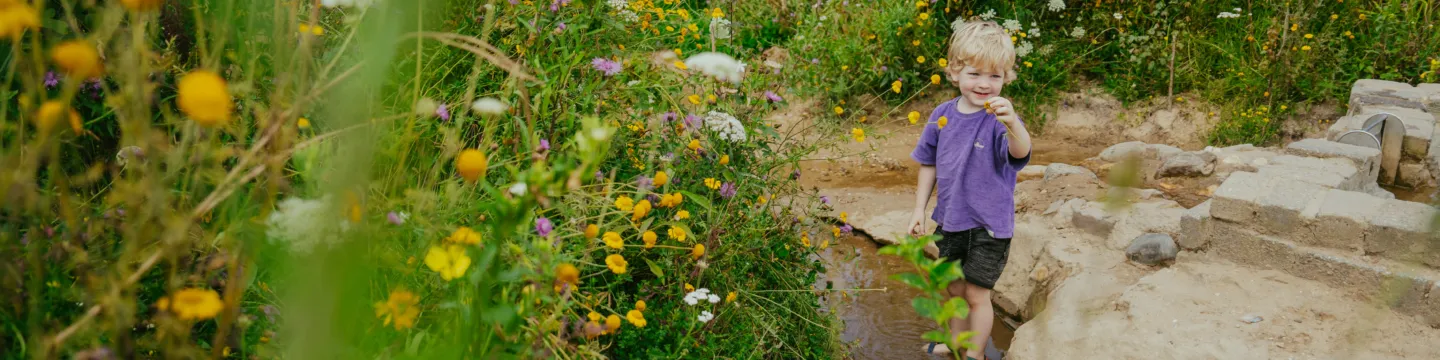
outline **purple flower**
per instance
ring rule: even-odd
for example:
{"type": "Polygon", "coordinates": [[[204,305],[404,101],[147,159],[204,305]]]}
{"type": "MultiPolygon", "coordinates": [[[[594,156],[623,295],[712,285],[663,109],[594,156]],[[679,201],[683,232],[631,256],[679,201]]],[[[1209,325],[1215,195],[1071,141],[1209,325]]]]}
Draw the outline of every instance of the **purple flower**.
{"type": "Polygon", "coordinates": [[[794,170],[791,175],[791,180],[797,180],[800,178],[801,174],[799,170],[794,170]]]}
{"type": "Polygon", "coordinates": [[[275,314],[278,313],[277,309],[273,305],[265,305],[261,307],[262,311],[266,316],[270,323],[275,323],[275,314]]]}
{"type": "Polygon", "coordinates": [[[552,1],[552,5],[551,3],[549,10],[553,12],[557,12],[559,9],[559,5],[560,5],[558,0],[554,1],[552,1]]]}
{"type": "Polygon", "coordinates": [[[592,61],[592,66],[595,70],[600,71],[606,76],[612,76],[618,73],[622,70],[622,64],[603,58],[594,58],[592,61]]]}
{"type": "Polygon", "coordinates": [[[436,115],[442,119],[446,121],[450,120],[450,114],[447,104],[440,104],[436,111],[436,115]]]}
{"type": "Polygon", "coordinates": [[[643,190],[646,189],[650,189],[653,185],[653,180],[650,178],[643,175],[637,177],[636,181],[637,187],[643,190]]]}
{"type": "Polygon", "coordinates": [[[674,121],[678,118],[678,114],[672,111],[670,112],[666,112],[662,117],[663,120],[668,123],[674,121]]]}
{"type": "Polygon", "coordinates": [[[557,31],[562,31],[566,30],[567,26],[564,22],[559,22],[556,28],[557,31]]]}
{"type": "Polygon", "coordinates": [[[402,213],[398,213],[393,211],[387,213],[387,220],[391,223],[395,225],[402,225],[406,220],[408,216],[402,213]]]}
{"type": "Polygon", "coordinates": [[[539,217],[536,221],[535,229],[538,235],[542,237],[546,237],[550,234],[554,227],[552,221],[545,217],[539,217]]]}
{"type": "Polygon", "coordinates": [[[657,204],[660,202],[660,198],[657,194],[653,193],[649,193],[651,194],[647,194],[646,199],[650,201],[653,204],[657,204]]]}
{"type": "Polygon", "coordinates": [[[819,63],[818,58],[812,58],[811,64],[817,64],[819,63]]]}
{"type": "Polygon", "coordinates": [[[888,67],[882,65],[880,68],[881,71],[888,71],[888,67]]]}
{"type": "Polygon", "coordinates": [[[518,0],[509,0],[509,3],[512,5],[516,5],[518,4],[518,0]]]}
{"type": "Polygon", "coordinates": [[[737,190],[735,184],[730,182],[726,182],[720,187],[719,191],[721,196],[728,199],[736,195],[737,190]]]}
{"type": "Polygon", "coordinates": [[[830,199],[827,197],[829,196],[821,196],[820,199],[822,203],[822,204],[829,205],[830,203],[830,199]]]}
{"type": "Polygon", "coordinates": [[[784,100],[777,94],[772,91],[768,90],[764,92],[764,97],[768,100],[772,102],[780,102],[784,100]]]}
{"type": "Polygon", "coordinates": [[[48,88],[53,88],[58,85],[59,80],[55,72],[51,71],[47,71],[45,76],[44,85],[48,88]]]}
{"type": "Polygon", "coordinates": [[[601,171],[597,170],[594,175],[596,181],[603,181],[604,179],[604,175],[603,171],[601,171]]]}
{"type": "Polygon", "coordinates": [[[687,129],[693,129],[697,127],[700,121],[700,119],[693,114],[691,115],[687,115],[684,120],[684,124],[687,129]]]}
{"type": "Polygon", "coordinates": [[[539,149],[542,151],[546,151],[550,150],[550,142],[546,139],[542,139],[540,140],[539,149]]]}
{"type": "Polygon", "coordinates": [[[854,228],[849,224],[847,223],[840,227],[840,230],[844,233],[848,234],[852,232],[854,228]]]}

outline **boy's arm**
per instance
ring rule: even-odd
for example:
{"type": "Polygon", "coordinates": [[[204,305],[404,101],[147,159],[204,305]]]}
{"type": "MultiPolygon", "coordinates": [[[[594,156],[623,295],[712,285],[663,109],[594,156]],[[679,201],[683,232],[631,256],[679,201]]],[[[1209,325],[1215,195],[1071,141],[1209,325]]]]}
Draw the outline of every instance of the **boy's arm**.
{"type": "Polygon", "coordinates": [[[1032,147],[1030,134],[1022,121],[1014,121],[1013,124],[1007,124],[1007,137],[1009,141],[1009,154],[1012,159],[1019,159],[1024,158],[1029,155],[1032,147]]]}
{"type": "Polygon", "coordinates": [[[924,233],[924,213],[928,205],[928,201],[934,189],[936,178],[936,167],[933,165],[922,165],[917,178],[917,187],[915,199],[915,205],[910,223],[907,229],[910,234],[917,236],[924,233]]]}

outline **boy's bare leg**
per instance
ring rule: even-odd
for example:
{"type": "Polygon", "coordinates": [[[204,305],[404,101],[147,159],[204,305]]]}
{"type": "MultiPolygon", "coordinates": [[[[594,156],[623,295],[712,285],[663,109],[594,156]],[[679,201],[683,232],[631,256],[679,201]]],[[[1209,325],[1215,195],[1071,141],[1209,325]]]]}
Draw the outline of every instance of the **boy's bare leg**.
{"type": "MultiPolygon", "coordinates": [[[[951,329],[951,336],[953,337],[970,330],[972,326],[968,318],[953,317],[948,321],[951,329]]],[[[958,280],[951,283],[947,288],[948,295],[952,297],[965,297],[967,289],[974,286],[962,280],[958,280]]],[[[943,344],[936,344],[933,353],[942,355],[951,353],[951,349],[947,346],[943,344]]]]}
{"type": "Polygon", "coordinates": [[[983,360],[984,349],[993,327],[994,311],[991,302],[991,290],[972,284],[967,283],[964,294],[970,310],[969,317],[961,322],[968,322],[967,329],[975,332],[974,336],[970,338],[970,342],[974,343],[978,348],[967,349],[965,356],[983,360]]]}

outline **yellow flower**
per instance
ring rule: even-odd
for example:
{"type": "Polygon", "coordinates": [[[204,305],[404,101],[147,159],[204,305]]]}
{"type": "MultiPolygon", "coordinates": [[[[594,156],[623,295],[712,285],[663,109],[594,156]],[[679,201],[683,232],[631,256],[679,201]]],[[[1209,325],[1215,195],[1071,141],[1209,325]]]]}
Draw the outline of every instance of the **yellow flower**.
{"type": "MultiPolygon", "coordinates": [[[[692,23],[691,23],[686,27],[691,31],[698,31],[698,27],[696,24],[692,23]]],[[[683,14],[689,14],[687,13],[689,12],[685,13],[683,14]]],[[[689,17],[687,16],[686,16],[687,18],[689,17]]]]}
{"type": "Polygon", "coordinates": [[[584,231],[585,238],[589,239],[593,239],[599,235],[599,230],[598,225],[594,224],[588,224],[584,231]]]}
{"type": "Polygon", "coordinates": [[[446,242],[453,243],[476,245],[480,243],[481,239],[481,235],[478,233],[467,227],[461,226],[454,231],[450,236],[445,239],[446,242]]]}
{"type": "Polygon", "coordinates": [[[859,128],[852,128],[852,137],[858,142],[864,142],[865,138],[865,134],[863,129],[859,128]]]}
{"type": "Polygon", "coordinates": [[[634,204],[633,200],[627,196],[621,195],[614,201],[614,206],[621,211],[625,212],[629,212],[633,210],[634,204]]]}
{"type": "Polygon", "coordinates": [[[916,60],[918,62],[916,63],[921,63],[923,64],[926,60],[927,59],[923,56],[918,56],[916,60]]]}
{"type": "Polygon", "coordinates": [[[1292,24],[1291,28],[1290,26],[1290,31],[1298,31],[1298,24],[1292,24]]]}
{"type": "Polygon", "coordinates": [[[760,195],[757,200],[758,204],[762,205],[766,204],[768,200],[767,199],[765,195],[760,195]]]}
{"type": "Polygon", "coordinates": [[[389,326],[393,321],[395,330],[401,330],[413,327],[420,312],[418,305],[419,301],[419,297],[410,291],[399,289],[395,289],[390,293],[387,301],[383,302],[378,302],[374,304],[376,317],[383,319],[383,325],[389,326]]]}
{"type": "Polygon", "coordinates": [[[917,123],[920,118],[921,114],[917,111],[912,111],[907,116],[909,121],[912,125],[917,123]]]}
{"type": "Polygon", "coordinates": [[[605,331],[607,334],[611,333],[615,333],[619,329],[622,324],[621,319],[617,314],[610,314],[606,319],[605,324],[605,331]]]}
{"type": "Polygon", "coordinates": [[[658,237],[656,233],[652,231],[646,231],[642,236],[642,240],[646,249],[652,248],[655,246],[657,238],[658,237]]]}
{"type": "Polygon", "coordinates": [[[737,297],[737,293],[733,291],[732,291],[730,292],[729,292],[725,299],[726,302],[729,303],[733,302],[737,297]]]}
{"type": "Polygon", "coordinates": [[[602,237],[602,241],[608,246],[615,249],[623,249],[624,245],[623,238],[616,232],[606,232],[602,237]]]}
{"type": "Polygon", "coordinates": [[[1354,37],[1353,34],[1349,31],[1345,31],[1344,34],[1347,37],[1351,39],[1355,38],[1354,37]]]}
{"type": "Polygon", "coordinates": [[[715,7],[710,13],[711,17],[714,18],[723,18],[725,15],[722,9],[718,7],[715,7]]]}
{"type": "Polygon", "coordinates": [[[844,111],[843,107],[837,106],[832,110],[837,114],[835,115],[843,115],[844,111]]]}
{"type": "Polygon", "coordinates": [[[579,271],[574,265],[567,263],[562,263],[555,268],[556,280],[556,292],[560,291],[561,285],[567,285],[572,289],[580,284],[579,271]]]}
{"type": "Polygon", "coordinates": [[[163,0],[120,0],[121,4],[128,9],[134,11],[144,11],[153,10],[159,7],[163,0]]]}
{"type": "Polygon", "coordinates": [[[673,66],[681,70],[688,70],[688,67],[683,61],[677,60],[673,62],[673,66]]]}
{"type": "Polygon", "coordinates": [[[719,160],[719,164],[723,166],[723,165],[727,165],[730,161],[730,157],[727,155],[722,155],[719,160]]]}
{"type": "Polygon", "coordinates": [[[674,217],[675,220],[684,220],[690,218],[690,213],[686,210],[679,210],[674,217]]]}
{"type": "Polygon", "coordinates": [[[704,181],[704,185],[712,190],[719,189],[721,182],[713,178],[705,178],[704,181]]]}
{"type": "Polygon", "coordinates": [[[938,120],[937,121],[937,129],[943,129],[943,127],[945,127],[948,122],[948,118],[945,116],[940,116],[938,120]]]}
{"type": "Polygon", "coordinates": [[[608,268],[615,274],[623,274],[627,272],[628,262],[619,254],[612,254],[607,256],[605,260],[608,268]]]}
{"type": "Polygon", "coordinates": [[[95,46],[86,41],[78,40],[73,40],[56,45],[50,52],[51,58],[67,75],[78,78],[87,79],[101,76],[103,72],[103,65],[95,46]]]}
{"type": "Polygon", "coordinates": [[[1330,20],[1336,20],[1338,19],[1338,15],[1337,14],[1333,14],[1330,16],[1330,20]]]}
{"type": "Polygon", "coordinates": [[[687,283],[683,285],[686,292],[691,292],[695,291],[695,289],[692,284],[687,283]]]}
{"type": "Polygon", "coordinates": [[[645,217],[652,208],[651,203],[647,200],[641,199],[634,207],[634,212],[632,216],[632,221],[638,221],[645,217]]]}
{"type": "Polygon", "coordinates": [[[686,242],[686,232],[682,229],[678,227],[672,225],[667,232],[668,237],[676,241],[681,242],[686,242]]]}
{"type": "Polygon", "coordinates": [[[301,117],[297,119],[297,123],[296,124],[298,129],[306,129],[310,128],[311,124],[309,120],[305,117],[301,117]]]}
{"type": "Polygon", "coordinates": [[[1033,67],[1033,65],[1032,63],[1028,61],[1025,61],[1023,62],[1024,66],[1028,68],[1033,67]]]}
{"type": "Polygon", "coordinates": [[[842,65],[841,68],[842,71],[844,71],[848,70],[848,65],[842,65]]]}
{"type": "Polygon", "coordinates": [[[213,318],[223,309],[224,305],[216,291],[210,289],[192,288],[186,288],[176,292],[166,301],[169,309],[175,313],[180,320],[203,320],[213,318]]]}
{"type": "Polygon", "coordinates": [[[1175,101],[1178,102],[1183,102],[1186,100],[1182,97],[1176,97],[1175,101]]]}
{"type": "Polygon", "coordinates": [[[1305,39],[1311,39],[1313,38],[1313,34],[1307,33],[1303,35],[1305,39]]]}
{"type": "Polygon", "coordinates": [[[70,108],[59,101],[51,100],[43,103],[39,109],[35,119],[36,126],[41,133],[47,133],[59,122],[63,119],[67,120],[74,132],[79,133],[82,129],[82,123],[78,113],[74,109],[70,108]]]}
{"type": "Polygon", "coordinates": [[[824,239],[818,248],[821,250],[827,249],[831,241],[828,239],[824,239]]]}
{"type": "Polygon", "coordinates": [[[839,216],[840,220],[844,223],[848,223],[848,213],[842,211],[839,216]]]}
{"type": "Polygon", "coordinates": [[[939,58],[941,59],[937,59],[937,63],[938,67],[944,68],[948,66],[948,60],[944,58],[939,58]]]}
{"type": "Polygon", "coordinates": [[[316,36],[320,36],[324,34],[324,28],[320,25],[298,24],[298,31],[302,34],[310,33],[316,36]]]}
{"type": "Polygon", "coordinates": [[[1301,47],[1302,52],[1303,51],[1310,51],[1311,49],[1312,48],[1308,45],[1305,45],[1301,47]]]}
{"type": "Polygon", "coordinates": [[[663,171],[657,171],[655,175],[652,180],[652,184],[657,187],[666,185],[669,179],[668,175],[663,171]]]}
{"type": "Polygon", "coordinates": [[[697,243],[694,247],[691,254],[693,259],[697,260],[702,257],[705,253],[705,245],[697,243]]]}
{"type": "Polygon", "coordinates": [[[456,168],[458,173],[467,181],[474,182],[483,177],[487,171],[488,165],[487,156],[479,150],[475,149],[466,149],[459,154],[456,158],[456,168]]]}
{"type": "Polygon", "coordinates": [[[644,300],[638,300],[635,305],[635,309],[641,311],[645,311],[646,309],[646,304],[644,300]]]}
{"type": "Polygon", "coordinates": [[[912,46],[919,46],[920,42],[918,39],[912,41],[912,46]]]}
{"type": "Polygon", "coordinates": [[[808,235],[808,233],[802,233],[801,239],[800,240],[802,245],[806,247],[811,247],[812,243],[808,235]]]}
{"type": "Polygon", "coordinates": [[[225,80],[216,73],[206,70],[195,70],[181,77],[177,83],[177,103],[182,112],[201,125],[207,127],[217,127],[226,125],[230,120],[234,105],[225,80]]]}
{"type": "Polygon", "coordinates": [[[1362,21],[1365,20],[1366,20],[1367,16],[1363,13],[1358,15],[1358,19],[1362,21]]]}
{"type": "Polygon", "coordinates": [[[626,319],[633,325],[637,327],[641,328],[645,327],[647,323],[644,317],[642,312],[639,310],[630,310],[627,314],[626,319]]]}
{"type": "Polygon", "coordinates": [[[932,84],[936,84],[936,85],[940,84],[941,80],[941,79],[940,75],[936,74],[932,74],[930,78],[932,84]]]}
{"type": "Polygon", "coordinates": [[[706,97],[707,102],[711,103],[715,103],[717,100],[714,94],[707,94],[706,97]]]}
{"type": "Polygon", "coordinates": [[[603,321],[604,317],[604,316],[594,311],[592,311],[587,314],[587,318],[592,322],[594,322],[598,323],[603,321]]]}
{"type": "Polygon", "coordinates": [[[698,94],[692,94],[687,97],[688,101],[689,101],[693,104],[697,105],[701,103],[700,98],[698,94]]]}
{"type": "Polygon", "coordinates": [[[1018,40],[1016,36],[1011,36],[1010,38],[1012,42],[1013,43],[1017,41],[1018,40]]]}
{"type": "Polygon", "coordinates": [[[896,93],[900,93],[901,89],[901,83],[899,80],[892,82],[891,87],[892,91],[896,93]]]}
{"type": "Polygon", "coordinates": [[[471,260],[466,253],[464,247],[457,245],[447,245],[443,247],[437,246],[431,246],[425,258],[425,263],[430,269],[439,273],[444,280],[448,281],[462,276],[467,268],[471,264],[471,260]]]}
{"type": "Polygon", "coordinates": [[[833,236],[838,238],[839,237],[841,233],[841,229],[838,227],[832,226],[832,232],[833,236]]]}
{"type": "Polygon", "coordinates": [[[927,13],[922,13],[918,15],[919,20],[926,20],[929,18],[929,14],[927,13]]]}
{"type": "Polygon", "coordinates": [[[693,151],[698,151],[701,147],[700,143],[698,139],[691,139],[689,143],[687,144],[687,148],[688,148],[693,151]]]}

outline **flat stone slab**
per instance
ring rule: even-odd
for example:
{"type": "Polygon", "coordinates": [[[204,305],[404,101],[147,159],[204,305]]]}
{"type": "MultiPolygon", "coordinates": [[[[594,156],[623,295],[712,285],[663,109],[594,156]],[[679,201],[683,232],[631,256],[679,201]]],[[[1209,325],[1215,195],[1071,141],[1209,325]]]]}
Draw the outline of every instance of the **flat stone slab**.
{"type": "Polygon", "coordinates": [[[1349,103],[1349,107],[1353,113],[1377,105],[1401,107],[1415,109],[1425,109],[1429,94],[1426,90],[1405,83],[1373,79],[1361,79],[1352,84],[1349,103]]]}
{"type": "Polygon", "coordinates": [[[1278,178],[1274,180],[1272,192],[1259,198],[1260,216],[1251,222],[1257,222],[1265,233],[1278,234],[1292,234],[1317,213],[1326,192],[1329,188],[1297,179],[1283,178],[1278,178]]]}
{"type": "Polygon", "coordinates": [[[1356,253],[1362,253],[1366,233],[1370,227],[1369,219],[1371,215],[1377,212],[1386,200],[1365,193],[1332,189],[1327,191],[1308,227],[1310,231],[1300,236],[1294,236],[1291,240],[1304,244],[1324,247],[1356,253]]]}
{"type": "Polygon", "coordinates": [[[1432,234],[1433,225],[1436,215],[1435,208],[1425,204],[1392,199],[1387,199],[1379,208],[1368,217],[1371,227],[1366,235],[1364,249],[1367,254],[1374,254],[1394,260],[1421,262],[1431,267],[1440,268],[1440,244],[1432,234]]]}
{"type": "Polygon", "coordinates": [[[1207,200],[1200,204],[1185,211],[1182,216],[1180,224],[1181,232],[1176,236],[1177,244],[1182,248],[1188,250],[1196,250],[1205,247],[1208,243],[1211,224],[1212,222],[1210,213],[1213,200],[1207,200]]]}
{"type": "Polygon", "coordinates": [[[1215,192],[1210,210],[1211,216],[1218,219],[1240,223],[1249,223],[1255,220],[1260,212],[1259,200],[1269,194],[1273,190],[1274,182],[1255,173],[1247,172],[1234,172],[1219,186],[1215,192]]]}
{"type": "Polygon", "coordinates": [[[1257,173],[1263,177],[1291,179],[1318,185],[1328,188],[1336,188],[1348,190],[1357,190],[1363,183],[1355,166],[1346,161],[1337,161],[1317,167],[1312,164],[1284,163],[1267,165],[1258,167],[1257,173]]]}
{"type": "Polygon", "coordinates": [[[1315,138],[1310,138],[1290,143],[1285,149],[1287,154],[1320,158],[1341,158],[1350,160],[1365,172],[1366,179],[1373,181],[1379,175],[1381,151],[1378,149],[1341,143],[1315,138]]]}
{"type": "Polygon", "coordinates": [[[1440,114],[1440,83],[1425,83],[1415,86],[1418,90],[1426,95],[1426,96],[1423,102],[1428,112],[1432,114],[1440,114]]]}

